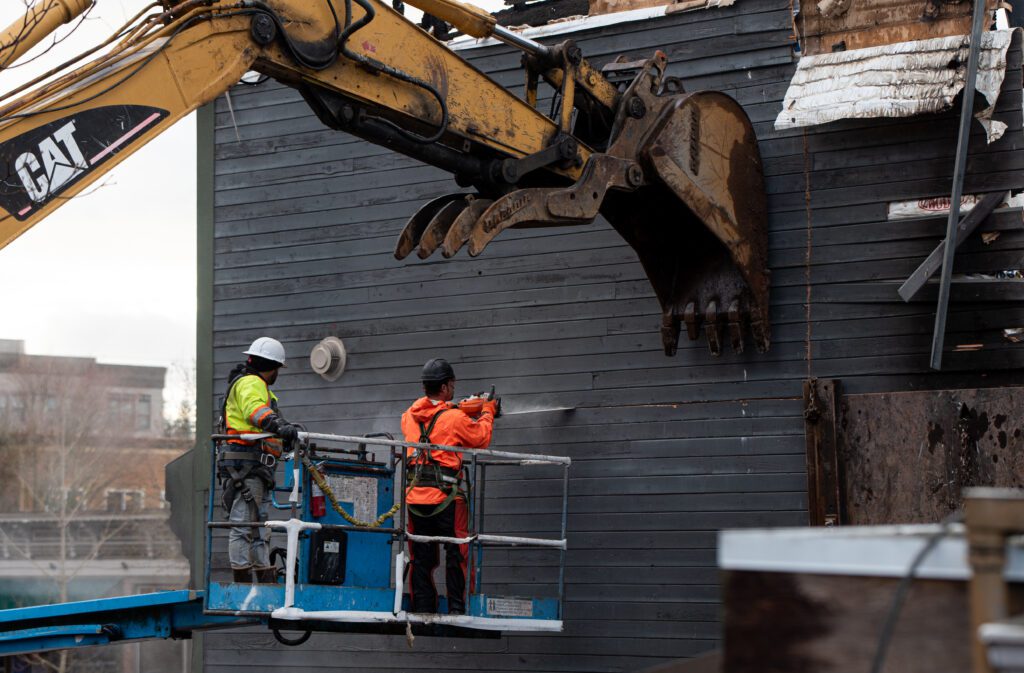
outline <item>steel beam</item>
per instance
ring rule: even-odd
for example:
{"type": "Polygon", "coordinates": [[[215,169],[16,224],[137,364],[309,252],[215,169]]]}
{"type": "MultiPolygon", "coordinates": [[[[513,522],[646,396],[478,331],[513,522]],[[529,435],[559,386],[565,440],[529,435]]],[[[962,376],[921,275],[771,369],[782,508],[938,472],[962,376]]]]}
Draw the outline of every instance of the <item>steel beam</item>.
{"type": "Polygon", "coordinates": [[[959,210],[963,186],[969,140],[969,133],[972,116],[981,40],[986,12],[986,0],[975,0],[966,79],[964,87],[951,199],[945,240],[955,242],[946,246],[944,251],[938,303],[933,335],[930,366],[936,370],[941,370],[941,366],[953,263],[956,247],[956,227],[959,220],[959,210]]]}
{"type": "MultiPolygon", "coordinates": [[[[898,290],[901,298],[906,302],[910,302],[926,283],[931,276],[941,267],[946,245],[945,238],[929,255],[921,265],[912,273],[898,290]]],[[[986,194],[965,217],[961,219],[957,227],[956,240],[956,247],[960,246],[963,242],[999,205],[1009,192],[1004,191],[986,194]]]]}

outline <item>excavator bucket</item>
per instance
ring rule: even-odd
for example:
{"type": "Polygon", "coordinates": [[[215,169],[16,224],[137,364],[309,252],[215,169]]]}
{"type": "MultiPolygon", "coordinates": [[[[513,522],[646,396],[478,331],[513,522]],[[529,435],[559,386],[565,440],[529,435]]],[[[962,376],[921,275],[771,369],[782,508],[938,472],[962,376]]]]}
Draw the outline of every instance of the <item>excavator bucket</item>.
{"type": "Polygon", "coordinates": [[[743,352],[747,336],[761,353],[769,349],[769,272],[767,268],[766,201],[760,156],[753,128],[741,106],[728,96],[715,92],[682,93],[679,81],[664,76],[666,57],[661,53],[637,65],[635,79],[622,91],[605,151],[591,154],[576,183],[566,186],[507,187],[500,194],[449,196],[428,204],[408,222],[395,253],[400,259],[416,248],[423,259],[439,247],[448,258],[464,246],[471,257],[480,254],[492,239],[508,228],[587,224],[602,214],[636,252],[662,307],[661,335],[665,354],[674,356],[683,325],[690,340],[705,338],[713,355],[721,354],[726,337],[735,352],[743,352]]]}
{"type": "Polygon", "coordinates": [[[722,351],[723,334],[727,332],[733,351],[743,352],[745,334],[749,332],[756,348],[763,353],[769,346],[767,240],[766,203],[760,158],[754,133],[746,114],[734,100],[721,93],[701,92],[679,95],[662,110],[647,139],[641,143],[639,160],[651,178],[648,184],[631,193],[611,192],[600,210],[637,253],[663,309],[662,338],[666,355],[674,354],[682,323],[691,341],[705,336],[713,355],[722,351]]]}

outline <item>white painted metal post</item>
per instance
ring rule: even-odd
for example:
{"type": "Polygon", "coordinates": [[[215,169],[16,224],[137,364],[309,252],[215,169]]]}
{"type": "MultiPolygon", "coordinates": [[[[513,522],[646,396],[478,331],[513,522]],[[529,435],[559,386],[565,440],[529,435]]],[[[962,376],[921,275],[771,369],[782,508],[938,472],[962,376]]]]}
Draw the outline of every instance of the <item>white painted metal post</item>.
{"type": "Polygon", "coordinates": [[[405,551],[403,550],[396,555],[395,566],[395,594],[393,608],[393,614],[398,615],[402,610],[402,597],[404,592],[405,558],[405,551]]]}
{"type": "Polygon", "coordinates": [[[317,530],[321,528],[320,523],[308,523],[295,518],[284,521],[266,521],[265,526],[273,528],[285,529],[287,536],[286,575],[284,608],[290,608],[294,606],[295,585],[295,568],[296,564],[298,536],[300,531],[308,529],[317,530]]]}

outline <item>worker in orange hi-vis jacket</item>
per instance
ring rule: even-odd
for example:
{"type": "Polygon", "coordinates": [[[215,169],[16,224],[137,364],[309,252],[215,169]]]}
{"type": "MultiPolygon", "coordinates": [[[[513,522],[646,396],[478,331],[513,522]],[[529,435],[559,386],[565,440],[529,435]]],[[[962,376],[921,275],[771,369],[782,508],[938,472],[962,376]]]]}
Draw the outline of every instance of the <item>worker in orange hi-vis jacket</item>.
{"type": "MultiPolygon", "coordinates": [[[[408,532],[419,535],[463,538],[468,535],[469,515],[462,453],[441,450],[426,451],[409,448],[407,452],[408,488],[406,498],[409,513],[408,532]]],[[[500,414],[500,399],[484,400],[480,414],[474,417],[452,403],[456,381],[454,371],[448,362],[440,358],[427,361],[422,373],[424,396],[416,400],[402,416],[402,429],[406,441],[470,448],[486,448],[491,441],[494,418],[500,414]]],[[[432,577],[439,562],[439,544],[430,542],[411,542],[411,606],[414,613],[437,613],[437,591],[432,577]]],[[[466,583],[468,559],[468,544],[457,545],[445,543],[448,614],[461,615],[466,613],[466,583]]]]}

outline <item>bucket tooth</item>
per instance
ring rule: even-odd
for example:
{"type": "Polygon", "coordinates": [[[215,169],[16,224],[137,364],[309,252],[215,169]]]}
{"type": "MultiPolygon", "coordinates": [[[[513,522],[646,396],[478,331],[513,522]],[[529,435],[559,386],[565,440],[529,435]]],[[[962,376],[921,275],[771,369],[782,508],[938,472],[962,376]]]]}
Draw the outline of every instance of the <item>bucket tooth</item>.
{"type": "Polygon", "coordinates": [[[759,353],[765,353],[769,350],[770,344],[768,324],[767,320],[762,317],[757,317],[751,316],[750,325],[751,331],[753,335],[754,343],[759,353]]]}
{"type": "Polygon", "coordinates": [[[683,313],[683,319],[687,327],[687,332],[688,338],[692,341],[696,341],[700,337],[699,328],[699,317],[697,314],[695,303],[691,301],[686,304],[683,313]]]}
{"type": "Polygon", "coordinates": [[[400,234],[396,244],[394,255],[397,259],[401,260],[408,256],[418,245],[421,237],[428,225],[438,213],[442,209],[451,202],[465,197],[465,193],[454,193],[435,198],[422,206],[408,221],[400,234]]]}
{"type": "Polygon", "coordinates": [[[710,351],[713,356],[719,356],[722,350],[721,337],[722,330],[717,307],[717,302],[712,301],[706,306],[704,325],[705,333],[710,351]]]}
{"type": "Polygon", "coordinates": [[[668,311],[663,314],[662,326],[661,330],[663,347],[666,355],[671,356],[675,355],[677,348],[680,329],[680,317],[673,311],[668,311]]]}
{"type": "Polygon", "coordinates": [[[417,249],[417,254],[420,259],[427,259],[441,244],[458,215],[468,207],[468,201],[464,198],[448,203],[433,217],[421,235],[417,249]]]}
{"type": "Polygon", "coordinates": [[[738,354],[742,354],[744,350],[743,323],[745,315],[741,312],[739,299],[734,299],[731,303],[728,310],[728,327],[731,344],[733,351],[738,354]]]}
{"type": "Polygon", "coordinates": [[[447,233],[441,247],[443,257],[449,258],[455,255],[469,239],[473,227],[480,217],[494,201],[490,199],[467,197],[468,205],[456,218],[447,233]]]}

